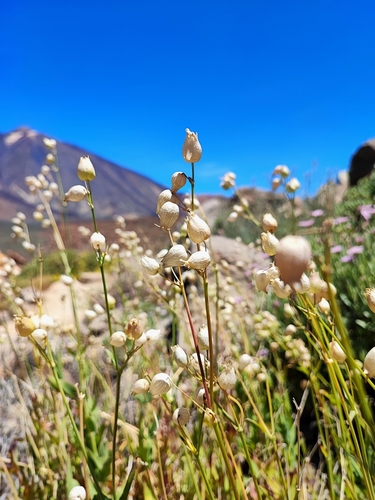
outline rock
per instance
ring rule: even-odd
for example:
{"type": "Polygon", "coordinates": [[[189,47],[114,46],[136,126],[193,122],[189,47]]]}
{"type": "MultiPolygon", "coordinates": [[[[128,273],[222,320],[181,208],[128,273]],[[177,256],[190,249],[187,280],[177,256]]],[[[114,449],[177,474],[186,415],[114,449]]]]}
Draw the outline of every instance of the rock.
{"type": "Polygon", "coordinates": [[[361,178],[365,177],[370,175],[374,168],[375,162],[375,139],[370,139],[363,144],[354,154],[351,159],[349,173],[350,186],[355,186],[361,178]]]}

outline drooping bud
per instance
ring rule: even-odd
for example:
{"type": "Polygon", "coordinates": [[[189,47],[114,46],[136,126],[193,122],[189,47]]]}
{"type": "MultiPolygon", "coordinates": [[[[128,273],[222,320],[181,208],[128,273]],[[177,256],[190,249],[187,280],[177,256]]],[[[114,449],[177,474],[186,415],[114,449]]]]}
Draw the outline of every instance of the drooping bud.
{"type": "Polygon", "coordinates": [[[158,214],[160,219],[160,226],[162,229],[169,230],[175,223],[179,217],[179,206],[172,202],[168,201],[162,205],[158,214]]]}
{"type": "Polygon", "coordinates": [[[89,181],[93,180],[96,176],[96,173],[93,165],[89,157],[90,156],[82,156],[80,159],[77,169],[77,174],[79,179],[83,181],[89,181]]]}
{"type": "Polygon", "coordinates": [[[300,187],[300,183],[297,178],[292,178],[286,185],[285,187],[287,192],[290,193],[295,193],[300,187]]]}
{"type": "Polygon", "coordinates": [[[261,234],[261,238],[263,251],[270,256],[274,256],[277,252],[278,251],[279,241],[272,233],[268,232],[264,232],[262,233],[261,234]]]}
{"type": "Polygon", "coordinates": [[[164,267],[176,267],[185,265],[185,263],[189,256],[185,247],[180,244],[178,244],[171,247],[167,254],[162,258],[162,263],[164,267]]]}
{"type": "Polygon", "coordinates": [[[281,279],[287,284],[292,286],[300,281],[302,274],[306,271],[311,258],[311,247],[309,242],[304,237],[292,235],[288,235],[280,240],[275,260],[276,264],[280,271],[281,279]]]}
{"type": "Polygon", "coordinates": [[[375,377],[375,348],[374,346],[367,354],[364,360],[364,371],[369,378],[371,378],[375,377]]]}
{"type": "Polygon", "coordinates": [[[221,388],[226,391],[231,389],[235,386],[237,378],[236,375],[234,368],[230,365],[226,365],[223,370],[220,374],[218,378],[218,382],[221,388]]]}
{"type": "Polygon", "coordinates": [[[182,150],[182,155],[185,161],[189,163],[194,163],[198,162],[201,158],[202,152],[202,148],[198,139],[198,133],[191,132],[188,128],[185,129],[186,135],[185,141],[182,150]]]}
{"type": "Polygon", "coordinates": [[[159,396],[166,393],[171,389],[172,383],[171,378],[165,373],[159,373],[154,376],[152,380],[149,388],[149,392],[154,396],[159,396]]]}
{"type": "Polygon", "coordinates": [[[106,241],[104,235],[103,235],[99,232],[95,232],[91,235],[90,239],[90,243],[94,250],[104,252],[106,245],[106,241]]]}
{"type": "Polygon", "coordinates": [[[199,330],[197,334],[198,345],[200,350],[208,350],[209,348],[209,334],[207,326],[202,326],[199,330]]]}
{"type": "Polygon", "coordinates": [[[178,344],[174,346],[172,346],[171,351],[172,349],[174,359],[178,366],[185,368],[189,363],[189,360],[187,355],[185,351],[178,344]]]}
{"type": "Polygon", "coordinates": [[[189,422],[190,418],[190,413],[188,409],[183,407],[176,409],[173,414],[173,419],[178,425],[182,426],[186,425],[189,422]]]}
{"type": "Polygon", "coordinates": [[[273,233],[277,228],[278,227],[278,223],[276,219],[270,213],[266,213],[263,217],[262,222],[262,227],[264,231],[273,233]]]}
{"type": "Polygon", "coordinates": [[[335,360],[339,362],[344,362],[347,357],[345,353],[341,347],[337,342],[333,340],[333,341],[329,343],[329,348],[331,357],[335,360]]]}
{"type": "Polygon", "coordinates": [[[167,201],[172,202],[178,205],[179,201],[179,200],[178,196],[173,193],[170,189],[166,189],[161,192],[158,197],[157,204],[156,213],[159,215],[160,210],[164,203],[169,202],[167,201]]]}
{"type": "Polygon", "coordinates": [[[255,281],[258,291],[262,291],[267,293],[267,287],[269,283],[270,280],[268,275],[267,270],[258,270],[255,275],[255,281]]]}
{"type": "Polygon", "coordinates": [[[194,270],[202,271],[207,268],[211,261],[209,253],[205,251],[197,251],[192,254],[186,262],[185,265],[189,268],[196,269],[194,270]]]}
{"type": "Polygon", "coordinates": [[[367,288],[364,295],[367,301],[369,307],[371,311],[375,313],[375,288],[367,288]]]}
{"type": "Polygon", "coordinates": [[[194,243],[199,244],[206,240],[210,237],[211,233],[210,229],[207,223],[196,214],[192,212],[190,212],[186,219],[188,236],[194,243]]]}
{"type": "Polygon", "coordinates": [[[126,336],[124,332],[122,331],[115,331],[111,336],[109,341],[111,345],[112,345],[115,347],[121,347],[125,344],[126,340],[126,336]]]}
{"type": "Polygon", "coordinates": [[[150,384],[148,380],[143,378],[142,379],[138,379],[133,385],[132,390],[132,394],[144,394],[149,390],[150,384]]]}
{"type": "Polygon", "coordinates": [[[143,256],[141,259],[141,264],[145,272],[150,275],[155,275],[159,273],[161,269],[161,266],[159,262],[155,259],[147,256],[143,256]]]}
{"type": "Polygon", "coordinates": [[[29,318],[25,316],[15,316],[15,328],[18,334],[23,337],[27,337],[31,335],[32,333],[36,328],[34,323],[31,318],[29,318]]]}
{"type": "Polygon", "coordinates": [[[80,185],[75,185],[70,188],[66,194],[65,192],[64,200],[62,201],[69,202],[79,202],[83,200],[83,199],[87,197],[88,191],[84,186],[80,185]]]}
{"type": "Polygon", "coordinates": [[[85,500],[86,498],[86,489],[81,486],[77,486],[73,487],[69,494],[69,500],[85,500]]]}
{"type": "Polygon", "coordinates": [[[171,191],[174,193],[180,189],[185,186],[187,177],[186,176],[183,172],[176,172],[172,175],[171,182],[172,186],[171,191]]]}

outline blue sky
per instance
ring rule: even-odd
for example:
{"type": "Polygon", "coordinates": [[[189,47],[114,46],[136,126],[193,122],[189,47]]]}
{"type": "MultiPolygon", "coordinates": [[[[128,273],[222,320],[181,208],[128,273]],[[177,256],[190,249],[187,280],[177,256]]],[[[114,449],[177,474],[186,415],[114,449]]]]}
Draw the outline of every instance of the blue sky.
{"type": "Polygon", "coordinates": [[[57,0],[53,2],[17,0],[3,3],[0,36],[0,132],[7,132],[22,124],[79,146],[167,185],[174,170],[189,173],[189,166],[182,160],[181,149],[186,127],[198,132],[203,148],[203,156],[196,168],[197,193],[220,192],[219,179],[226,171],[235,171],[239,185],[268,187],[271,171],[277,163],[286,164],[310,193],[340,170],[347,169],[351,154],[362,142],[375,135],[375,49],[374,36],[375,2],[367,1],[226,0],[154,1],[150,0],[120,1],[57,0]]]}

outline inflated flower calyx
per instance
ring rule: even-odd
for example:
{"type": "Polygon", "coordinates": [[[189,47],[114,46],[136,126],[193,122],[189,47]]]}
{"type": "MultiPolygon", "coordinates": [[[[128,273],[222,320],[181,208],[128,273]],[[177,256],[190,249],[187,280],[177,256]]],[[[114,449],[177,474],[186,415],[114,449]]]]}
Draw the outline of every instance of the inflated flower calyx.
{"type": "Polygon", "coordinates": [[[233,388],[235,386],[237,378],[236,375],[234,368],[230,365],[226,365],[223,370],[220,374],[218,378],[218,382],[220,386],[223,390],[229,390],[233,388]]]}
{"type": "Polygon", "coordinates": [[[202,271],[207,268],[211,261],[209,253],[205,251],[197,251],[192,254],[186,262],[185,265],[189,268],[194,269],[198,271],[202,271]]]}
{"type": "Polygon", "coordinates": [[[166,189],[161,192],[158,197],[157,204],[156,213],[159,215],[160,210],[163,205],[168,201],[174,203],[178,205],[179,201],[179,200],[178,196],[173,193],[170,189],[166,189]]]}
{"type": "Polygon", "coordinates": [[[23,337],[27,337],[31,335],[36,328],[35,324],[32,320],[32,319],[25,316],[15,316],[15,328],[18,334],[23,337]]]}
{"type": "Polygon", "coordinates": [[[158,213],[160,220],[160,226],[162,229],[169,230],[175,223],[179,217],[179,207],[174,202],[168,201],[163,204],[158,213]]]}
{"type": "Polygon", "coordinates": [[[185,186],[187,177],[186,176],[183,172],[176,172],[172,175],[171,182],[172,186],[171,191],[174,193],[180,189],[185,186]]]}
{"type": "Polygon", "coordinates": [[[85,500],[86,498],[86,491],[84,487],[80,486],[76,486],[74,487],[73,487],[69,494],[68,500],[85,500]]]}
{"type": "Polygon", "coordinates": [[[165,373],[159,373],[154,376],[152,380],[149,388],[149,392],[154,396],[159,396],[166,393],[170,390],[172,385],[171,378],[165,373]]]}
{"type": "Polygon", "coordinates": [[[138,318],[134,317],[130,319],[129,320],[125,327],[125,333],[127,338],[131,340],[138,340],[143,334],[143,330],[142,325],[138,318]]]}
{"type": "Polygon", "coordinates": [[[333,359],[339,362],[344,362],[347,356],[341,347],[337,342],[333,340],[333,341],[329,343],[329,348],[330,354],[332,358],[333,359]]]}
{"type": "Polygon", "coordinates": [[[375,313],[375,288],[367,288],[365,292],[365,297],[367,301],[369,307],[372,312],[375,313]]]}
{"type": "Polygon", "coordinates": [[[291,294],[292,290],[290,286],[278,278],[271,281],[271,285],[273,289],[275,294],[280,298],[287,298],[291,294]]]}
{"type": "Polygon", "coordinates": [[[93,180],[96,176],[96,173],[93,165],[89,157],[90,156],[82,156],[80,159],[77,169],[77,174],[80,180],[85,181],[89,181],[93,180]]]}
{"type": "Polygon", "coordinates": [[[111,345],[112,345],[115,347],[120,347],[124,345],[126,341],[126,336],[124,332],[122,331],[115,331],[111,336],[109,341],[111,345]]]}
{"type": "Polygon", "coordinates": [[[104,252],[104,251],[106,247],[106,240],[104,235],[103,235],[99,232],[95,232],[91,235],[90,239],[90,243],[94,250],[104,252]]]}
{"type": "Polygon", "coordinates": [[[200,350],[208,350],[209,348],[209,334],[207,326],[202,326],[199,330],[197,334],[198,345],[200,350]]]}
{"type": "Polygon", "coordinates": [[[163,257],[162,262],[163,267],[175,267],[184,265],[189,256],[185,247],[180,244],[178,244],[171,247],[167,254],[163,257]]]}
{"type": "Polygon", "coordinates": [[[186,218],[187,227],[187,231],[188,235],[192,242],[198,244],[202,243],[206,240],[211,236],[211,232],[209,227],[207,223],[196,214],[192,212],[186,218]]]}
{"type": "Polygon", "coordinates": [[[262,233],[261,234],[261,239],[263,251],[270,256],[274,256],[277,252],[278,251],[279,241],[272,233],[268,232],[264,232],[262,233]]]}
{"type": "Polygon", "coordinates": [[[132,394],[144,394],[149,390],[150,384],[148,380],[143,378],[142,379],[138,379],[133,385],[132,390],[132,394]]]}
{"type": "Polygon", "coordinates": [[[45,329],[41,328],[38,328],[34,330],[31,335],[38,343],[42,348],[45,348],[47,344],[47,332],[45,329]]]}
{"type": "Polygon", "coordinates": [[[277,228],[278,227],[278,223],[276,219],[270,213],[266,213],[263,217],[262,222],[262,227],[264,231],[273,233],[277,228]]]}
{"type": "Polygon", "coordinates": [[[160,264],[157,260],[147,256],[143,256],[141,259],[141,264],[145,272],[150,275],[155,275],[159,273],[161,269],[161,265],[160,264]]]}
{"type": "Polygon", "coordinates": [[[65,195],[63,201],[68,202],[79,202],[86,198],[88,193],[88,191],[84,186],[80,185],[73,185],[68,191],[65,195]]]}
{"type": "Polygon", "coordinates": [[[297,178],[292,178],[286,185],[285,187],[287,192],[290,193],[295,193],[300,187],[300,183],[297,178]]]}
{"type": "Polygon", "coordinates": [[[328,301],[324,298],[322,298],[317,305],[319,309],[323,314],[328,315],[330,312],[330,306],[328,301]]]}
{"type": "Polygon", "coordinates": [[[184,350],[178,344],[176,345],[171,347],[173,354],[174,359],[177,365],[183,368],[187,367],[189,363],[189,359],[188,356],[184,350]]]}
{"type": "Polygon", "coordinates": [[[311,258],[311,247],[309,242],[303,236],[289,235],[280,240],[275,259],[276,265],[279,269],[281,277],[284,283],[292,286],[300,281],[302,274],[306,271],[311,258]]]}
{"type": "Polygon", "coordinates": [[[375,377],[375,348],[374,346],[367,354],[364,360],[364,371],[369,378],[371,378],[375,377]]]}
{"type": "Polygon", "coordinates": [[[173,418],[174,422],[182,426],[186,425],[189,422],[190,418],[190,413],[188,409],[184,407],[182,407],[176,409],[173,414],[173,418]]]}
{"type": "Polygon", "coordinates": [[[182,155],[185,161],[189,163],[194,163],[198,162],[201,158],[202,152],[202,148],[198,139],[198,133],[191,132],[188,128],[185,129],[186,135],[185,140],[182,149],[182,155]]]}
{"type": "Polygon", "coordinates": [[[262,291],[267,293],[267,288],[268,286],[270,281],[267,270],[258,270],[255,275],[255,281],[258,291],[262,291]]]}

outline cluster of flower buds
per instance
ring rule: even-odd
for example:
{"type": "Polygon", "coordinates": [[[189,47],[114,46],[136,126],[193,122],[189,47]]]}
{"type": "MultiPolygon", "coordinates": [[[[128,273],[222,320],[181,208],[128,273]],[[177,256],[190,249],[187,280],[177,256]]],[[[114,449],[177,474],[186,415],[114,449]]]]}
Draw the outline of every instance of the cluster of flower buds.
{"type": "Polygon", "coordinates": [[[272,175],[273,176],[272,181],[272,190],[275,191],[282,185],[284,186],[286,192],[290,194],[294,194],[300,187],[300,183],[297,178],[290,178],[288,181],[287,179],[290,175],[290,169],[285,165],[277,165],[274,169],[272,175]]]}
{"type": "Polygon", "coordinates": [[[220,185],[222,189],[227,190],[231,189],[232,187],[234,190],[236,183],[235,185],[236,178],[236,174],[232,172],[228,172],[221,178],[221,182],[220,185]]]}
{"type": "Polygon", "coordinates": [[[24,316],[20,316],[16,315],[14,319],[15,321],[15,328],[18,334],[22,337],[32,337],[44,350],[47,345],[48,331],[54,327],[54,322],[53,318],[45,314],[41,316],[36,315],[31,317],[24,316]]]}
{"type": "MultiPolygon", "coordinates": [[[[18,212],[15,217],[11,219],[12,225],[12,232],[11,237],[14,239],[18,239],[22,240],[22,244],[23,248],[29,252],[34,252],[36,246],[30,242],[29,232],[27,228],[26,217],[24,213],[18,212]]],[[[50,220],[46,219],[48,222],[50,220]]]]}

